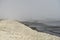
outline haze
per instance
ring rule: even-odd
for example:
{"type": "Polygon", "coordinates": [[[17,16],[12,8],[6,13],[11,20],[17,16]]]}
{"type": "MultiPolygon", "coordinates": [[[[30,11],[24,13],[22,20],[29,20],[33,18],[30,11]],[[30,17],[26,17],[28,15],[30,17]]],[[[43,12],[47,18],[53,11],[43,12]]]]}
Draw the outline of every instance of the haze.
{"type": "Polygon", "coordinates": [[[26,20],[32,20],[30,19],[38,20],[42,20],[49,19],[60,20],[60,0],[0,0],[0,18],[4,18],[13,19],[26,20]]]}

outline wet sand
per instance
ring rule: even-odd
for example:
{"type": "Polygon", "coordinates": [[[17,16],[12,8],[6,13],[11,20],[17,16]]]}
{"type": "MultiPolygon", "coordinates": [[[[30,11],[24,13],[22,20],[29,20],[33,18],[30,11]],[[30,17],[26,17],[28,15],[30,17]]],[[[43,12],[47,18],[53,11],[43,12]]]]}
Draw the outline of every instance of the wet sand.
{"type": "Polygon", "coordinates": [[[43,23],[38,23],[26,22],[20,22],[31,28],[34,30],[35,30],[39,32],[44,32],[50,34],[55,35],[60,37],[60,26],[54,26],[46,25],[43,23]]]}

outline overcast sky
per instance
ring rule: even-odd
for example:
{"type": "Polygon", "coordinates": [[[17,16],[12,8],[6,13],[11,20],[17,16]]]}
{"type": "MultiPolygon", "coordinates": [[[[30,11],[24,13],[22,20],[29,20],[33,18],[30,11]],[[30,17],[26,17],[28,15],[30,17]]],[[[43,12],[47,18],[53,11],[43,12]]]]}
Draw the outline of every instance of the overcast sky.
{"type": "Polygon", "coordinates": [[[60,0],[0,0],[0,18],[4,18],[17,19],[23,20],[26,19],[35,19],[39,20],[44,19],[56,19],[60,20],[60,0]]]}

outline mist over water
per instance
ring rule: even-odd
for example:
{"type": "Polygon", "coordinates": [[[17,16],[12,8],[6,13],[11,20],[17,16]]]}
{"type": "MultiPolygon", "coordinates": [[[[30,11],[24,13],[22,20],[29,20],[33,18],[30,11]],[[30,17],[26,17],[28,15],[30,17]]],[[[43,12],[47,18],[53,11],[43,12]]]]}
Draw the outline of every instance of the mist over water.
{"type": "Polygon", "coordinates": [[[0,18],[4,18],[13,19],[26,20],[42,20],[49,19],[60,20],[60,1],[58,0],[0,0],[0,18]]]}

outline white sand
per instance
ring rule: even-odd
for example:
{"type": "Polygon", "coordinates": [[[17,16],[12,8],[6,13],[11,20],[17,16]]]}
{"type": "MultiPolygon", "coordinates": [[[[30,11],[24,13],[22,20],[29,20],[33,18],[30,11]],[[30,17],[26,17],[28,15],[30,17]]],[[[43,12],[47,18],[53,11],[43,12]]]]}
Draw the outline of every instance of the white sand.
{"type": "Polygon", "coordinates": [[[36,31],[31,29],[23,24],[20,23],[14,20],[3,20],[1,21],[0,22],[0,40],[60,40],[60,37],[59,37],[45,33],[39,32],[36,31]]]}

